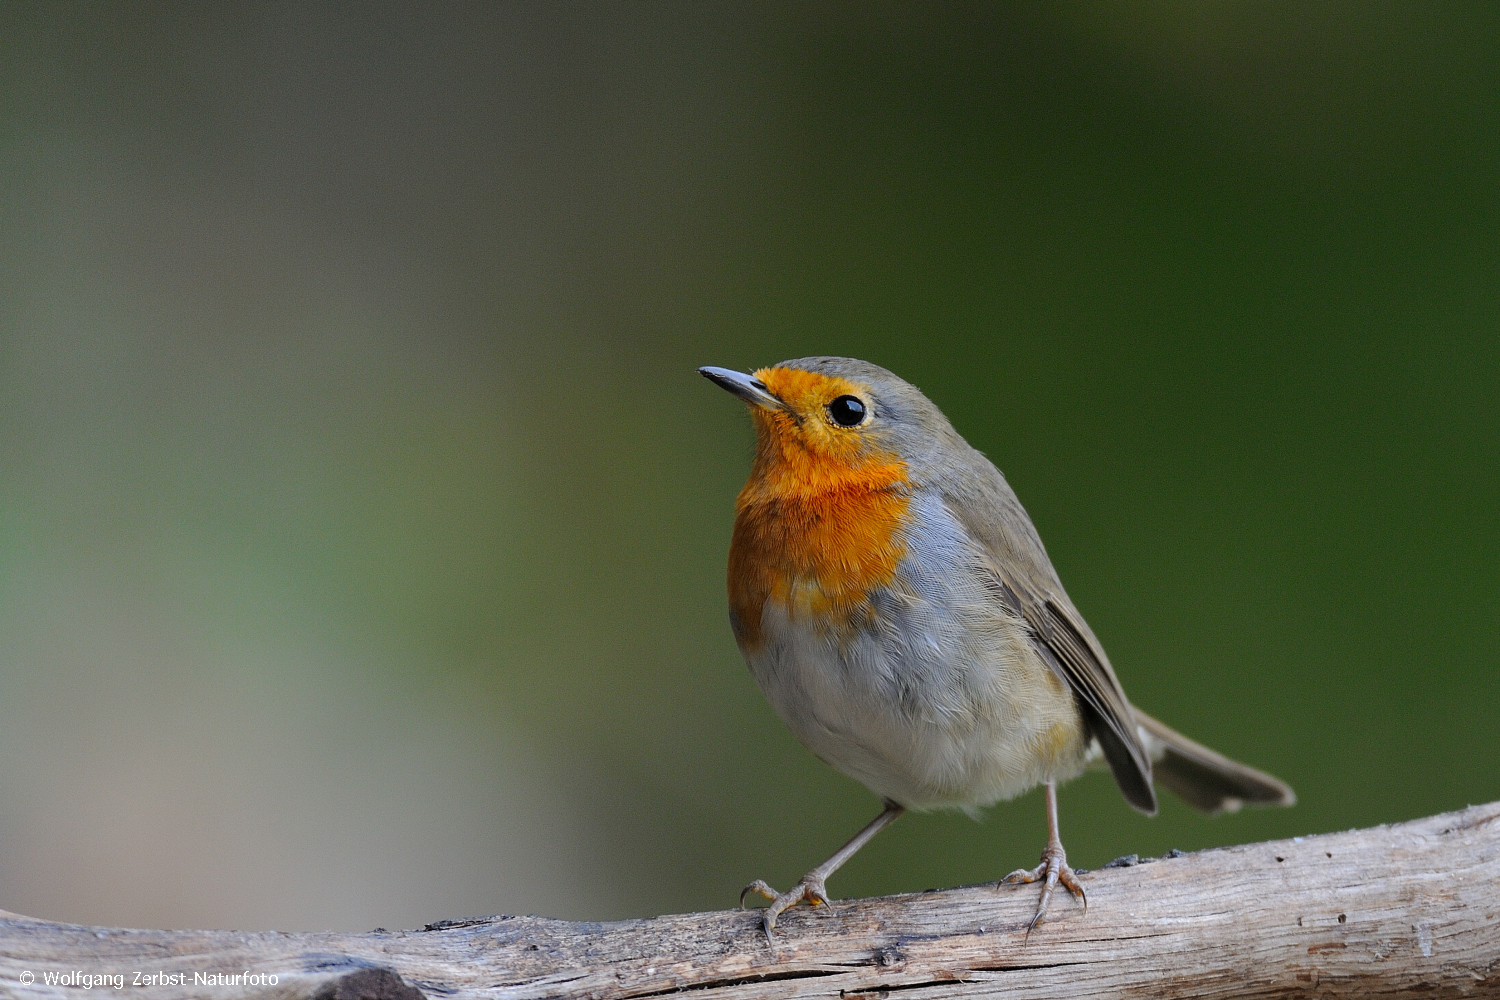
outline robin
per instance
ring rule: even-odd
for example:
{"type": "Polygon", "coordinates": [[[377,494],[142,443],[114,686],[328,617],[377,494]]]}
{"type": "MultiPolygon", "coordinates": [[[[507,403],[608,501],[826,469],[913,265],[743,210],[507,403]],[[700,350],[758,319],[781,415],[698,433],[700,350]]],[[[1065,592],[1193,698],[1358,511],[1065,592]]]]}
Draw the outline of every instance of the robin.
{"type": "Polygon", "coordinates": [[[813,754],[884,799],[883,811],[830,858],[783,893],[758,880],[744,889],[770,899],[762,920],[768,937],[782,912],[798,903],[827,904],[826,880],[877,833],[909,809],[978,809],[1044,786],[1049,835],[1038,866],[1006,875],[1005,883],[1044,883],[1028,933],[1041,921],[1057,883],[1086,903],[1083,887],[1067,861],[1058,828],[1056,787],[1102,757],[1128,803],[1148,816],[1156,812],[1155,780],[1203,812],[1233,811],[1245,803],[1292,805],[1293,789],[1270,775],[1233,761],[1175,732],[1129,703],[1102,647],[1067,595],[1025,510],[996,466],[966,442],[920,390],[874,364],[847,358],[809,356],[751,374],[705,366],[700,373],[748,403],[758,438],[751,473],[739,496],[727,570],[731,627],[751,673],[781,719],[813,754]]]}

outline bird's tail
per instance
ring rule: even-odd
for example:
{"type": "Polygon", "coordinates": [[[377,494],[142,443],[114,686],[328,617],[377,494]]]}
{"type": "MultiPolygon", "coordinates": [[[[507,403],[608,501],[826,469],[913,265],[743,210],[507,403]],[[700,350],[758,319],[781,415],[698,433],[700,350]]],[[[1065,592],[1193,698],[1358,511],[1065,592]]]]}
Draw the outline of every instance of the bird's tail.
{"type": "Polygon", "coordinates": [[[1140,735],[1152,760],[1155,781],[1167,787],[1193,807],[1207,813],[1234,812],[1245,804],[1291,806],[1297,801],[1292,788],[1273,776],[1234,761],[1180,734],[1138,709],[1134,709],[1140,735]]]}

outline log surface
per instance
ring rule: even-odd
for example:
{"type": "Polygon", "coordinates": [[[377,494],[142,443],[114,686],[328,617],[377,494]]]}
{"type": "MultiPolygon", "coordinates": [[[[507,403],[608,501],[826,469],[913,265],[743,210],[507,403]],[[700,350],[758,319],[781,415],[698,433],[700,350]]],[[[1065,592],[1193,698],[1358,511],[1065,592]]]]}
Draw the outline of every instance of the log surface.
{"type": "Polygon", "coordinates": [[[1027,940],[1024,928],[1035,907],[1038,887],[989,885],[798,908],[783,915],[772,944],[762,935],[757,912],[725,911],[602,923],[506,916],[435,924],[426,929],[366,934],[134,930],[58,924],[0,912],[0,996],[34,1000],[75,1000],[119,994],[109,981],[85,993],[66,976],[118,976],[143,999],[293,997],[326,1000],[417,1000],[418,996],[526,1000],[568,997],[625,1000],[694,989],[703,1000],[904,995],[911,1000],[993,997],[1500,997],[1500,806],[1499,802],[1408,823],[1199,852],[1083,874],[1089,897],[1087,913],[1065,895],[1055,898],[1047,920],[1027,940]]]}

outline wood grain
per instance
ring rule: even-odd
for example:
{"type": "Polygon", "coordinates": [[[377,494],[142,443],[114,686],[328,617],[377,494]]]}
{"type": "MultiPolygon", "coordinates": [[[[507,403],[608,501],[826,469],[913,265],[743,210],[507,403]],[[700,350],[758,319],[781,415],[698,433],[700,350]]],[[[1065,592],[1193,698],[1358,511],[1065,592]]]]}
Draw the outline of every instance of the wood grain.
{"type": "Polygon", "coordinates": [[[990,885],[789,910],[768,945],[754,912],[726,911],[603,923],[575,923],[532,916],[446,922],[421,930],[361,934],[134,930],[58,924],[0,913],[0,997],[80,1000],[125,992],[56,984],[59,974],[117,975],[144,1000],[258,997],[413,1000],[418,996],[526,1000],[566,997],[625,1000],[694,989],[702,1000],[902,996],[903,1000],[994,997],[1500,997],[1500,802],[1379,828],[1211,850],[1084,874],[1090,901],[1087,913],[1063,896],[1028,941],[1023,931],[1035,905],[1036,887],[990,885]],[[181,976],[178,982],[137,987],[137,976],[181,976]],[[277,981],[235,982],[246,972],[277,981]]]}

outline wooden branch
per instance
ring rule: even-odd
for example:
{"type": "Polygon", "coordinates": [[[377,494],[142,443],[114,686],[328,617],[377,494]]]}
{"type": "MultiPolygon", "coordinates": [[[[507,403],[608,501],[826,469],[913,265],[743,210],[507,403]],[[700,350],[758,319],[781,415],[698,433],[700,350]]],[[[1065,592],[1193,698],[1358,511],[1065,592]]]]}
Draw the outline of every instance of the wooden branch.
{"type": "Polygon", "coordinates": [[[123,930],[56,924],[5,913],[0,921],[0,996],[80,1000],[78,977],[119,976],[124,987],[149,986],[149,999],[262,997],[397,1000],[444,996],[524,1000],[564,997],[627,1000],[695,988],[705,1000],[867,996],[884,998],[897,989],[910,998],[1045,997],[1500,996],[1500,802],[1417,821],[1359,831],[1211,850],[1085,874],[1087,913],[1065,896],[1055,900],[1048,919],[1027,940],[1023,929],[1035,906],[1037,887],[985,886],[855,901],[787,912],[768,946],[755,912],[700,913],[602,924],[517,916],[445,922],[418,931],[307,934],[123,930]]]}

